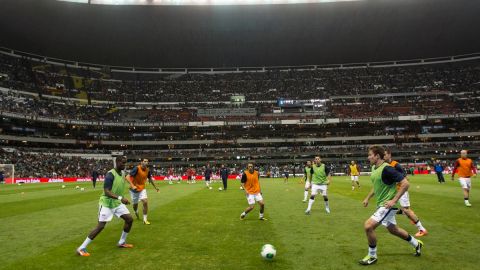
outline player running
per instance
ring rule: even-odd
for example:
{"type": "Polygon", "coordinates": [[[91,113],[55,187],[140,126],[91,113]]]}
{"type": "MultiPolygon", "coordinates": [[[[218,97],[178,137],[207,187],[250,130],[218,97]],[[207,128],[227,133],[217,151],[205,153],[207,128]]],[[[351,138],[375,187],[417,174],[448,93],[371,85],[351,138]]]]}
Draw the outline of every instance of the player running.
{"type": "Polygon", "coordinates": [[[372,166],[372,172],[370,177],[373,185],[373,187],[363,202],[364,207],[367,207],[370,199],[375,195],[377,209],[373,215],[364,222],[364,227],[368,241],[369,249],[368,255],[358,262],[363,265],[370,265],[377,262],[377,239],[375,230],[380,224],[386,227],[389,232],[394,235],[409,242],[415,249],[414,256],[420,256],[424,243],[410,235],[403,229],[397,226],[395,216],[398,209],[397,203],[401,196],[408,190],[409,184],[408,180],[402,174],[397,171],[384,160],[385,152],[384,148],[380,146],[370,146],[368,152],[368,158],[372,166]],[[397,192],[396,184],[398,183],[400,187],[397,192]]]}
{"type": "Polygon", "coordinates": [[[107,173],[104,180],[104,191],[99,200],[99,205],[98,224],[90,233],[83,243],[76,250],[77,254],[81,256],[90,256],[86,248],[104,228],[107,222],[111,221],[114,215],[124,220],[124,225],[120,240],[118,242],[117,246],[121,248],[131,248],[134,246],[126,243],[126,239],[132,227],[133,219],[125,205],[130,203],[127,199],[123,197],[128,186],[128,182],[125,178],[122,172],[124,170],[126,161],[125,157],[116,157],[116,167],[107,173]]]}
{"type": "Polygon", "coordinates": [[[454,177],[457,172],[460,184],[463,190],[464,196],[464,202],[467,207],[471,207],[469,200],[469,195],[471,187],[471,178],[472,176],[476,177],[476,168],[473,161],[469,158],[467,158],[467,150],[461,150],[461,157],[456,160],[453,167],[451,180],[454,181],[454,177]]]}
{"type": "Polygon", "coordinates": [[[352,192],[355,188],[355,183],[359,189],[360,187],[359,180],[360,170],[360,166],[357,165],[355,161],[352,160],[350,165],[348,167],[348,173],[351,177],[352,185],[352,192]]]}
{"type": "Polygon", "coordinates": [[[311,190],[311,196],[309,200],[308,206],[305,212],[306,215],[310,215],[311,209],[313,204],[315,200],[316,195],[320,192],[323,197],[325,205],[325,211],[330,214],[329,202],[327,194],[328,185],[330,184],[331,180],[330,167],[325,164],[321,162],[321,158],[318,155],[315,159],[311,169],[311,175],[312,180],[311,181],[312,185],[311,190]]]}
{"type": "Polygon", "coordinates": [[[241,180],[241,186],[245,192],[246,197],[249,205],[245,210],[240,216],[240,219],[244,219],[249,212],[253,210],[257,201],[260,206],[260,210],[259,219],[263,221],[267,219],[264,218],[264,209],[265,205],[263,199],[259,182],[259,171],[255,170],[253,164],[249,163],[247,166],[247,170],[244,171],[241,180]]]}
{"type": "Polygon", "coordinates": [[[143,223],[146,225],[151,225],[147,218],[148,210],[148,200],[146,191],[145,186],[147,178],[149,182],[155,189],[158,193],[159,190],[154,183],[151,173],[148,168],[149,159],[144,158],[140,165],[136,166],[130,173],[127,177],[127,179],[130,183],[130,194],[132,199],[133,207],[137,219],[139,219],[138,210],[138,202],[141,201],[143,208],[143,223]]]}
{"type": "Polygon", "coordinates": [[[311,172],[312,167],[312,163],[311,161],[307,161],[307,162],[304,169],[304,174],[305,186],[304,197],[303,202],[307,202],[308,194],[310,189],[311,189],[312,171],[311,172]]]}
{"type": "MultiPolygon", "coordinates": [[[[428,232],[414,212],[410,207],[409,192],[405,190],[405,193],[399,198],[400,209],[399,213],[404,213],[416,227],[417,227],[418,231],[415,235],[416,237],[420,237],[424,236],[428,234],[428,232]]],[[[390,164],[393,167],[407,179],[406,172],[398,162],[392,159],[392,155],[391,150],[385,148],[385,153],[384,160],[390,164]]],[[[397,183],[397,191],[400,187],[397,183]]]]}

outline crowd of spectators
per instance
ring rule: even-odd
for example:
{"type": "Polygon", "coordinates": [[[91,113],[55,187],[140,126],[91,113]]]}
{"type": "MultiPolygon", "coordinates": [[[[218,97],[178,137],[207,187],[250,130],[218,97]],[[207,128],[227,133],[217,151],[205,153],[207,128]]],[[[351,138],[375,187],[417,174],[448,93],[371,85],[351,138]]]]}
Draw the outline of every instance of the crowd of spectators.
{"type": "MultiPolygon", "coordinates": [[[[336,99],[329,102],[324,110],[316,112],[302,110],[295,112],[289,112],[273,113],[275,107],[268,105],[252,107],[256,113],[247,115],[208,115],[198,116],[198,108],[164,107],[120,107],[113,104],[93,105],[84,104],[65,99],[49,99],[23,94],[14,90],[0,92],[0,111],[16,113],[34,119],[41,117],[70,120],[79,120],[105,122],[124,122],[128,123],[137,122],[178,122],[201,121],[267,121],[295,119],[306,120],[311,119],[334,118],[390,117],[410,115],[454,114],[463,113],[480,113],[480,91],[461,96],[445,94],[427,97],[423,96],[399,97],[390,96],[379,99],[371,98],[345,99],[336,99]]],[[[222,105],[211,105],[211,108],[229,108],[222,105]]]]}
{"type": "Polygon", "coordinates": [[[325,99],[332,96],[373,94],[443,90],[455,93],[480,89],[480,61],[476,60],[462,62],[424,65],[368,68],[299,70],[209,74],[186,73],[182,74],[132,74],[103,71],[93,71],[81,67],[75,68],[58,66],[4,55],[0,55],[0,72],[9,76],[1,84],[7,87],[49,94],[53,92],[65,96],[74,97],[83,91],[90,99],[128,102],[194,102],[229,101],[232,95],[244,95],[247,100],[275,100],[279,98],[296,99],[325,99]]]}
{"type": "MultiPolygon", "coordinates": [[[[262,174],[274,177],[281,177],[284,171],[297,174],[303,172],[303,162],[299,161],[299,157],[321,155],[336,173],[343,173],[350,160],[356,160],[358,164],[368,170],[369,165],[365,157],[369,144],[345,144],[343,145],[301,146],[289,147],[285,146],[275,147],[242,148],[238,147],[226,148],[196,148],[173,151],[157,150],[126,150],[122,153],[129,158],[128,168],[135,166],[137,161],[146,157],[152,160],[151,168],[154,175],[167,175],[171,167],[176,175],[184,175],[188,168],[194,168],[198,175],[202,175],[206,165],[210,164],[215,172],[221,164],[227,165],[233,175],[240,173],[244,168],[242,161],[246,159],[263,159],[267,156],[272,162],[261,162],[256,165],[262,174]],[[193,162],[197,165],[188,165],[188,160],[181,165],[175,165],[156,161],[166,157],[182,157],[193,162]],[[204,164],[194,160],[198,158],[207,158],[204,164]]],[[[87,155],[77,157],[78,153],[89,154],[108,153],[111,151],[77,151],[70,149],[42,148],[10,148],[0,149],[0,164],[15,164],[15,177],[89,177],[94,169],[102,175],[113,167],[113,158],[94,159],[87,155]]],[[[477,154],[480,149],[480,143],[476,141],[460,141],[456,142],[435,142],[391,144],[385,145],[408,166],[424,166],[431,165],[435,160],[440,159],[449,166],[458,155],[461,149],[468,149],[477,154]]]]}
{"type": "Polygon", "coordinates": [[[92,170],[96,170],[102,174],[109,170],[113,167],[113,163],[112,159],[97,159],[72,156],[63,156],[58,153],[52,153],[44,154],[39,152],[21,151],[7,151],[0,148],[0,164],[15,164],[15,177],[23,178],[24,177],[47,177],[51,178],[62,177],[87,177],[91,175],[92,170]]]}

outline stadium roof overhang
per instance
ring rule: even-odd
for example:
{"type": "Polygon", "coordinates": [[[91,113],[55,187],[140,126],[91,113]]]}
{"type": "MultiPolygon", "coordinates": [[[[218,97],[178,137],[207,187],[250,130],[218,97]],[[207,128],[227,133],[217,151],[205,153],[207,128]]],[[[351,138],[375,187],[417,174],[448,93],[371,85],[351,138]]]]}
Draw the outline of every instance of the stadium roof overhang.
{"type": "Polygon", "coordinates": [[[341,2],[352,1],[364,1],[362,0],[57,0],[62,1],[80,3],[89,4],[112,5],[256,5],[279,4],[288,4],[311,3],[341,2]]]}

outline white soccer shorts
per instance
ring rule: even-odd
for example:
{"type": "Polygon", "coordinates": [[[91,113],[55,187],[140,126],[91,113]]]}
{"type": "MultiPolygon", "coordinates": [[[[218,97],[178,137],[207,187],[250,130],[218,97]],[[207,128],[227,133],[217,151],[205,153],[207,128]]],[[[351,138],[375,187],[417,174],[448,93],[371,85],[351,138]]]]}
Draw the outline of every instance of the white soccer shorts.
{"type": "Polygon", "coordinates": [[[256,203],[254,202],[263,201],[263,198],[261,193],[256,193],[258,194],[248,194],[247,197],[247,201],[249,205],[253,205],[256,203]]]}
{"type": "Polygon", "coordinates": [[[101,222],[108,222],[112,220],[114,215],[118,218],[119,218],[123,215],[127,214],[131,214],[130,213],[128,209],[124,204],[119,204],[121,205],[113,209],[100,205],[99,210],[98,221],[101,222]]]}
{"type": "Polygon", "coordinates": [[[359,179],[358,175],[351,175],[351,180],[353,181],[357,181],[357,183],[359,179]]]}
{"type": "Polygon", "coordinates": [[[410,207],[409,194],[407,190],[400,198],[399,201],[401,207],[410,207]]]}
{"type": "Polygon", "coordinates": [[[328,185],[322,185],[312,184],[312,188],[311,193],[312,195],[316,195],[320,193],[323,196],[327,196],[328,185]]]}
{"type": "Polygon", "coordinates": [[[370,218],[381,224],[386,227],[387,227],[392,224],[394,225],[398,224],[396,222],[395,216],[398,210],[392,208],[388,209],[384,207],[379,207],[376,211],[370,218]]]}
{"type": "Polygon", "coordinates": [[[141,200],[147,199],[147,194],[146,189],[141,190],[143,191],[138,192],[134,192],[131,190],[130,189],[130,193],[133,205],[134,204],[139,204],[137,203],[141,200]]]}
{"type": "Polygon", "coordinates": [[[305,181],[305,189],[310,189],[311,185],[311,182],[307,181],[305,181]]]}
{"type": "Polygon", "coordinates": [[[459,180],[460,184],[463,189],[470,189],[471,187],[471,180],[470,178],[466,178],[460,177],[459,180]]]}

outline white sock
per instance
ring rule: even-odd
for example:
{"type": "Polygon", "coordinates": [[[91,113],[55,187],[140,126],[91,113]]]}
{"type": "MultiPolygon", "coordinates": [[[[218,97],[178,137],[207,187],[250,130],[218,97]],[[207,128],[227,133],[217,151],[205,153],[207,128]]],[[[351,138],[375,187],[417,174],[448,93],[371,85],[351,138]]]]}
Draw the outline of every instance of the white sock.
{"type": "Polygon", "coordinates": [[[245,216],[246,216],[246,214],[248,213],[244,212],[240,215],[245,216]]]}
{"type": "Polygon", "coordinates": [[[369,246],[369,255],[373,257],[377,257],[377,248],[376,246],[372,248],[372,247],[369,246]]]}
{"type": "Polygon", "coordinates": [[[118,243],[119,244],[124,244],[126,241],[126,239],[128,235],[128,233],[124,231],[122,231],[121,237],[118,243]]]}
{"type": "Polygon", "coordinates": [[[409,242],[413,247],[417,247],[418,245],[418,243],[417,238],[416,240],[413,236],[409,236],[412,238],[409,240],[409,242]]]}
{"type": "Polygon", "coordinates": [[[329,201],[324,201],[325,203],[325,208],[327,208],[328,210],[329,206],[329,201]]]}
{"type": "Polygon", "coordinates": [[[304,199],[306,202],[308,195],[308,191],[305,191],[304,194],[304,199]]]}
{"type": "Polygon", "coordinates": [[[426,230],[421,223],[421,222],[419,219],[416,224],[415,224],[418,229],[418,230],[425,231],[426,231],[426,230]]]}
{"type": "Polygon", "coordinates": [[[310,211],[312,206],[314,202],[314,200],[313,199],[309,199],[309,201],[308,206],[306,211],[310,211]]]}
{"type": "Polygon", "coordinates": [[[149,219],[147,219],[147,214],[145,214],[143,215],[143,219],[145,222],[149,219]]]}
{"type": "Polygon", "coordinates": [[[259,215],[260,218],[263,218],[264,216],[263,212],[262,214],[261,212],[259,215]]]}
{"type": "Polygon", "coordinates": [[[93,240],[88,237],[87,237],[84,242],[83,242],[79,248],[79,249],[83,249],[87,247],[93,240]]]}

